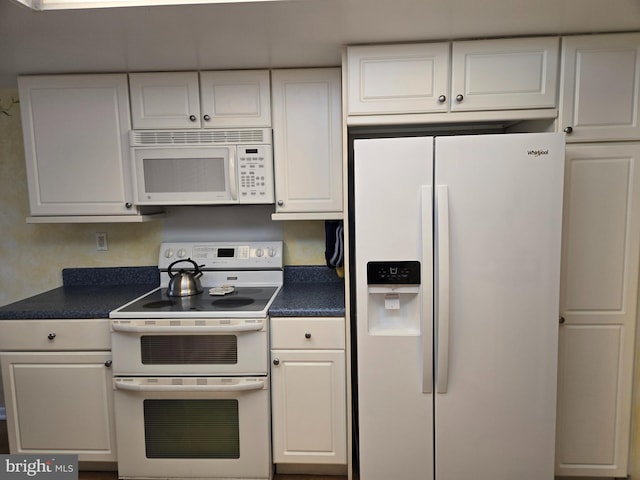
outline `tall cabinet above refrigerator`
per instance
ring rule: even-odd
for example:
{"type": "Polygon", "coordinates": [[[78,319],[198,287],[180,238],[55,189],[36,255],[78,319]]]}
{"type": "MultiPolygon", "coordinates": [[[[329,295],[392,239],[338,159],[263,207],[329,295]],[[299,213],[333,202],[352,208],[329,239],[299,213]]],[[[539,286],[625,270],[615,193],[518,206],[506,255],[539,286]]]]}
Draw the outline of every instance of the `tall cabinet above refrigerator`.
{"type": "Polygon", "coordinates": [[[564,145],[564,135],[543,133],[432,137],[355,139],[352,169],[352,281],[355,291],[354,327],[357,353],[357,406],[360,480],[553,480],[554,458],[560,255],[564,145]]]}

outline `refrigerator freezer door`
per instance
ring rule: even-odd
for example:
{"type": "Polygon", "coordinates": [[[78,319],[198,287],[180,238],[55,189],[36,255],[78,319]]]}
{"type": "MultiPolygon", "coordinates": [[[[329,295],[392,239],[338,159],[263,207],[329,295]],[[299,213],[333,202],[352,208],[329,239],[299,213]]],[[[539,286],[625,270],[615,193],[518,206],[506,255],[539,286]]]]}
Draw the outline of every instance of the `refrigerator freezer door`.
{"type": "MultiPolygon", "coordinates": [[[[450,274],[448,361],[448,384],[446,392],[435,397],[436,480],[498,480],[502,479],[553,480],[556,391],[561,216],[564,155],[564,137],[558,134],[515,134],[510,135],[437,138],[436,144],[435,185],[446,185],[448,189],[450,274]]],[[[436,313],[443,308],[437,304],[436,313]]]]}
{"type": "Polygon", "coordinates": [[[419,138],[355,140],[354,146],[355,261],[356,265],[357,339],[360,476],[364,480],[431,480],[433,476],[433,395],[429,392],[432,373],[432,223],[431,198],[433,138],[419,138]],[[421,261],[421,282],[418,289],[401,286],[385,303],[385,295],[393,294],[378,287],[369,289],[367,283],[367,263],[371,261],[406,261],[421,261]]]}

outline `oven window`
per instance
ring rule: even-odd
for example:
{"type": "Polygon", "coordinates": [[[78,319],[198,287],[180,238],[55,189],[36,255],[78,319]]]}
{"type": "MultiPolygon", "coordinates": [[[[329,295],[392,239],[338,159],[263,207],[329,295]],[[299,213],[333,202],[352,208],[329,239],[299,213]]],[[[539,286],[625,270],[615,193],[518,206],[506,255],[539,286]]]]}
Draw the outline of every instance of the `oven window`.
{"type": "Polygon", "coordinates": [[[238,399],[146,399],[144,405],[146,458],[183,459],[238,459],[240,455],[238,399]]]}
{"type": "Polygon", "coordinates": [[[152,365],[184,365],[193,364],[222,365],[237,364],[237,335],[150,335],[141,337],[141,360],[143,364],[152,365]]]}

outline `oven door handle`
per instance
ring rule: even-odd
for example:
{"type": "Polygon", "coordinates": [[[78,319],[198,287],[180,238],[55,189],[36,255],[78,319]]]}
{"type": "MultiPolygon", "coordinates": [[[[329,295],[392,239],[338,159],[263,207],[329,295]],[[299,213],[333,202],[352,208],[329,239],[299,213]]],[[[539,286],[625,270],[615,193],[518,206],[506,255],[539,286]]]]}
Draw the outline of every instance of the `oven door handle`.
{"type": "Polygon", "coordinates": [[[263,321],[259,321],[253,324],[229,325],[192,326],[155,326],[115,323],[112,324],[112,331],[116,332],[133,333],[188,333],[192,334],[205,333],[227,333],[261,331],[264,326],[263,321]]]}
{"type": "Polygon", "coordinates": [[[235,392],[257,390],[262,390],[265,386],[265,380],[257,380],[239,384],[225,385],[153,385],[121,382],[115,381],[114,384],[115,389],[119,390],[139,392],[235,392]]]}

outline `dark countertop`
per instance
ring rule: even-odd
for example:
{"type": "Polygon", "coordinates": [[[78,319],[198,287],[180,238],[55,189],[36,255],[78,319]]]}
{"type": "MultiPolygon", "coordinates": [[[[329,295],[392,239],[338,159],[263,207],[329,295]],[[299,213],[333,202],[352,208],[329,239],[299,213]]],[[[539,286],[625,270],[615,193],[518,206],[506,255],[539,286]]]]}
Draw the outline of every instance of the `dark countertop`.
{"type": "MultiPolygon", "coordinates": [[[[157,267],[114,267],[112,268],[79,268],[63,270],[63,286],[7,305],[0,308],[0,320],[15,319],[68,319],[109,318],[109,312],[150,291],[159,285],[159,273],[157,267]]],[[[335,271],[323,266],[290,266],[284,268],[284,285],[268,311],[271,316],[345,316],[344,289],[344,281],[338,277],[335,271]]]]}
{"type": "Polygon", "coordinates": [[[109,312],[159,286],[159,273],[157,267],[107,267],[105,268],[79,268],[62,270],[63,286],[7,305],[0,308],[0,320],[13,319],[68,319],[109,318],[109,312]]]}
{"type": "Polygon", "coordinates": [[[283,287],[269,309],[269,315],[274,317],[311,316],[345,316],[344,281],[336,275],[335,270],[320,266],[285,266],[283,287]]]}

